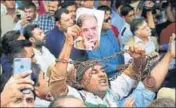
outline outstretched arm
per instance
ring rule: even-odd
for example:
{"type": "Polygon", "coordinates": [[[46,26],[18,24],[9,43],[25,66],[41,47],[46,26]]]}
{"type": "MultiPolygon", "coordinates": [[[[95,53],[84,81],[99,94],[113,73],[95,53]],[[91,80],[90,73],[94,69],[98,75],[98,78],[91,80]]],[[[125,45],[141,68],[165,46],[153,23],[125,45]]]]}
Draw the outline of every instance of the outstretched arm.
{"type": "Polygon", "coordinates": [[[156,92],[154,91],[158,90],[166,76],[169,68],[169,65],[171,61],[175,56],[175,43],[174,38],[175,40],[175,34],[173,34],[170,39],[168,52],[167,52],[162,60],[155,66],[151,72],[151,76],[153,77],[155,81],[154,80],[155,84],[153,88],[152,86],[152,88],[145,85],[145,84],[146,83],[144,79],[144,84],[146,88],[150,90],[156,92]]]}
{"type": "Polygon", "coordinates": [[[49,83],[50,91],[52,95],[53,96],[55,97],[65,95],[68,93],[68,88],[66,83],[67,77],[67,71],[66,73],[68,63],[70,56],[73,45],[73,38],[78,35],[76,34],[79,32],[79,28],[77,26],[73,26],[68,28],[67,33],[65,33],[65,37],[66,39],[62,50],[56,62],[56,64],[50,67],[49,68],[49,72],[50,76],[49,74],[50,79],[49,83]]]}

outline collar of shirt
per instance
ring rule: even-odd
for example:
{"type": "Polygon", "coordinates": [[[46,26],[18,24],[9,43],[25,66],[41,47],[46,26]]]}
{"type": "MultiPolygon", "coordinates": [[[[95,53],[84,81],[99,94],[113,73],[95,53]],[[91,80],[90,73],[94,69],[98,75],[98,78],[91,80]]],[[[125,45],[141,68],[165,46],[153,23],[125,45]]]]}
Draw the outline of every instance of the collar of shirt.
{"type": "MultiPolygon", "coordinates": [[[[20,14],[19,10],[17,9],[15,9],[15,14],[13,15],[20,14]]],[[[8,11],[6,11],[5,15],[8,15],[8,11]]]]}
{"type": "MultiPolygon", "coordinates": [[[[138,37],[136,35],[135,37],[135,43],[144,43],[144,41],[138,37]]],[[[150,40],[151,42],[151,37],[148,37],[148,41],[147,44],[150,40]]]]}
{"type": "Polygon", "coordinates": [[[48,12],[45,14],[47,18],[52,18],[48,12]]]}

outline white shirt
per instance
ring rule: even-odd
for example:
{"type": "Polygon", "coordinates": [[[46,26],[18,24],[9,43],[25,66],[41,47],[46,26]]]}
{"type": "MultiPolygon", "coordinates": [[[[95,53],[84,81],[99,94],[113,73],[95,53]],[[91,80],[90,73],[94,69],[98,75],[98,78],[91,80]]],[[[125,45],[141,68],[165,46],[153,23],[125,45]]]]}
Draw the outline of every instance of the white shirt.
{"type": "MultiPolygon", "coordinates": [[[[129,92],[134,84],[135,80],[131,79],[131,78],[124,74],[122,74],[115,79],[116,80],[111,81],[111,86],[114,87],[108,90],[107,91],[105,97],[102,99],[98,96],[90,92],[85,91],[83,90],[79,91],[76,89],[72,87],[68,86],[68,94],[66,95],[71,95],[76,97],[82,100],[87,103],[94,105],[106,105],[103,107],[107,106],[105,107],[115,107],[119,106],[117,101],[118,101],[125,97],[129,92]],[[81,94],[85,99],[84,101],[82,97],[81,98],[81,94]]],[[[96,107],[94,106],[88,106],[91,107],[96,107]]]]}
{"type": "MultiPolygon", "coordinates": [[[[150,53],[155,51],[156,49],[156,47],[154,43],[151,39],[150,37],[147,43],[142,42],[144,41],[142,40],[136,36],[134,37],[135,39],[135,44],[140,45],[142,45],[144,47],[146,54],[150,54],[150,53]]],[[[128,64],[129,62],[132,58],[128,53],[124,53],[124,56],[125,64],[128,64]]],[[[126,45],[124,48],[124,49],[128,50],[129,48],[130,47],[126,45]]]]}
{"type": "Polygon", "coordinates": [[[38,63],[40,65],[42,70],[46,73],[49,65],[50,65],[55,62],[56,58],[51,54],[47,48],[43,46],[42,49],[42,51],[39,50],[35,48],[34,49],[35,56],[33,57],[35,57],[37,61],[37,65],[38,63]]]}
{"type": "Polygon", "coordinates": [[[124,46],[124,45],[133,35],[133,34],[130,29],[130,25],[129,24],[125,22],[125,25],[123,27],[120,32],[119,38],[120,42],[120,46],[122,50],[124,46]]]}

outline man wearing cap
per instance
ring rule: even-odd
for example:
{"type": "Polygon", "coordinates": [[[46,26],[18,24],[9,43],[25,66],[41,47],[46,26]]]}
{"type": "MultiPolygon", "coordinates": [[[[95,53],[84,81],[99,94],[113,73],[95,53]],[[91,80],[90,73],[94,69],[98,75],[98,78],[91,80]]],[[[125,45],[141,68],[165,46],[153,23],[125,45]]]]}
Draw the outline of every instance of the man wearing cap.
{"type": "MultiPolygon", "coordinates": [[[[66,35],[66,40],[63,49],[58,58],[58,62],[50,69],[51,75],[50,73],[50,78],[49,85],[51,93],[56,99],[57,96],[68,95],[72,95],[82,100],[86,106],[91,107],[115,107],[124,105],[122,104],[121,104],[124,98],[129,92],[134,84],[135,80],[139,74],[140,69],[139,71],[136,67],[142,65],[138,63],[135,61],[142,60],[138,58],[143,58],[145,53],[144,49],[140,47],[131,47],[129,50],[133,56],[135,62],[134,62],[125,69],[123,73],[113,81],[109,82],[111,83],[111,87],[109,85],[107,76],[103,68],[99,63],[98,61],[94,60],[89,60],[81,63],[81,65],[78,65],[76,71],[76,78],[75,76],[77,83],[81,85],[80,86],[79,90],[69,86],[66,84],[67,76],[66,70],[67,66],[67,62],[69,59],[73,44],[73,37],[77,36],[79,34],[80,30],[78,26],[73,26],[68,28],[66,35]],[[113,88],[113,86],[116,86],[116,89],[113,88]],[[121,94],[124,92],[126,94],[121,94]]],[[[174,41],[175,35],[171,36],[170,49],[161,61],[154,67],[150,73],[151,74],[144,79],[144,80],[139,82],[135,90],[130,95],[130,97],[132,97],[138,101],[134,102],[133,106],[138,107],[143,107],[145,106],[154,99],[155,95],[155,91],[159,88],[164,79],[166,75],[168,70],[169,64],[175,55],[175,50],[174,41]],[[160,74],[157,73],[159,72],[160,74]]]]}

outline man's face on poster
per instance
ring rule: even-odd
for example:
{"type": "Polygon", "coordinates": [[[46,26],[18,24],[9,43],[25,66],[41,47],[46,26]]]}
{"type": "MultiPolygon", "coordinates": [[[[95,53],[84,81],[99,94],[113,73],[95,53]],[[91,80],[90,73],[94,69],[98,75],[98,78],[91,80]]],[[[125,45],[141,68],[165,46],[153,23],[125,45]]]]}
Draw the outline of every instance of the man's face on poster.
{"type": "Polygon", "coordinates": [[[81,34],[83,37],[84,43],[86,47],[86,49],[90,49],[88,50],[95,49],[97,47],[98,39],[97,23],[97,18],[96,20],[95,16],[90,16],[88,17],[84,20],[83,20],[81,28],[82,31],[81,34]]]}

